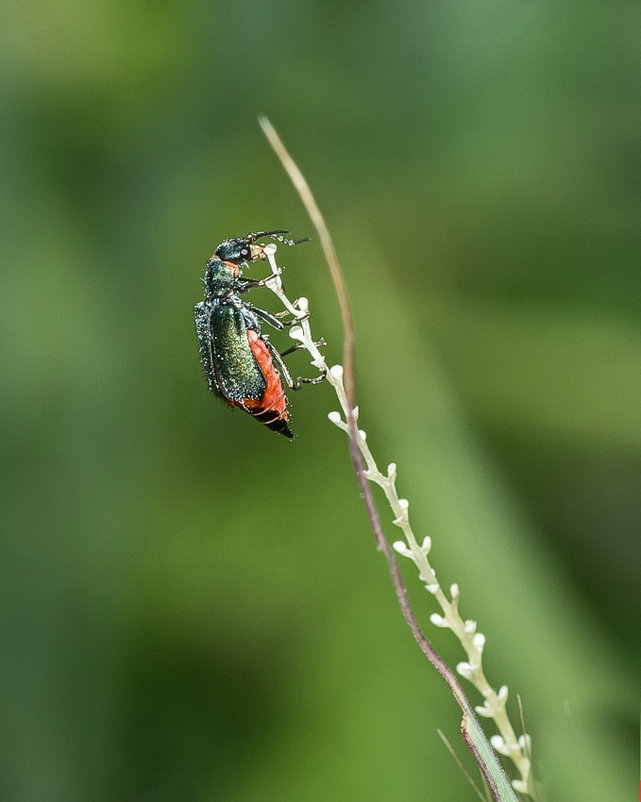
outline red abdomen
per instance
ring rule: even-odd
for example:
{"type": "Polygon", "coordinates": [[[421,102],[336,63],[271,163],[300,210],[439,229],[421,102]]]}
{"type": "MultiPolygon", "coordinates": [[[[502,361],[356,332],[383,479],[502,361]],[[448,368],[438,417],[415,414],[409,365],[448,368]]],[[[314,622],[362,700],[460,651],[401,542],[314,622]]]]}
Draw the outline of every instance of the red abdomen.
{"type": "Polygon", "coordinates": [[[272,357],[265,343],[258,332],[248,329],[246,333],[251,350],[265,379],[266,387],[262,397],[258,399],[242,399],[242,406],[259,421],[271,429],[291,438],[293,434],[289,428],[288,421],[287,400],[280,375],[273,362],[272,357]]]}

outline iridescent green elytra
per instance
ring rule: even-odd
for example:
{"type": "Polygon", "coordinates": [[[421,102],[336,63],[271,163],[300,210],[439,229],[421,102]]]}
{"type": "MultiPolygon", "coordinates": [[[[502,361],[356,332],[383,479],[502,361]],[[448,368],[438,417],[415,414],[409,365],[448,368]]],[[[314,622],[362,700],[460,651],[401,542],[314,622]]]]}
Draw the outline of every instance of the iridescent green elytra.
{"type": "Polygon", "coordinates": [[[246,333],[248,329],[259,332],[258,323],[255,315],[247,308],[234,306],[230,301],[225,302],[215,298],[209,307],[205,301],[197,304],[195,310],[196,326],[198,335],[200,355],[210,390],[216,395],[235,405],[242,405],[242,399],[261,399],[266,388],[266,381],[255,359],[246,333]]]}

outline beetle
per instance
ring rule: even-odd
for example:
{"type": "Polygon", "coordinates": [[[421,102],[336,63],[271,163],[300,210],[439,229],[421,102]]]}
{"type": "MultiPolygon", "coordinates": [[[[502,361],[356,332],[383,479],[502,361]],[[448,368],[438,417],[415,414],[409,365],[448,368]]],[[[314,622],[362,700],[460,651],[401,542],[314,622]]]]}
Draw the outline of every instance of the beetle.
{"type": "Polygon", "coordinates": [[[286,326],[276,316],[245,301],[241,296],[251,288],[264,285],[264,281],[243,278],[242,271],[252,262],[265,259],[264,247],[257,240],[268,237],[291,247],[307,240],[286,240],[282,235],[290,232],[283,230],[251,232],[244,237],[229,238],[220,243],[207,263],[203,279],[204,287],[204,300],[195,306],[194,312],[200,359],[210,391],[229,405],[244,410],[270,429],[289,438],[294,437],[289,425],[288,403],[283,384],[283,377],[290,388],[296,390],[306,383],[314,384],[324,380],[324,373],[314,378],[299,378],[293,380],[283,361],[283,357],[301,347],[296,345],[281,353],[272,345],[267,336],[261,333],[260,320],[281,331],[286,326]]]}

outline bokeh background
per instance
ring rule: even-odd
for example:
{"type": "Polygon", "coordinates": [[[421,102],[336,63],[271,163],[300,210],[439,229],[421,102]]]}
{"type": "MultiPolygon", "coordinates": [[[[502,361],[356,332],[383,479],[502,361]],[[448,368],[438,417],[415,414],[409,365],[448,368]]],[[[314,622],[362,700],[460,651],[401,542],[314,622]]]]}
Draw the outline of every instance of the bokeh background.
{"type": "MultiPolygon", "coordinates": [[[[460,582],[463,614],[480,620],[490,679],[510,685],[513,717],[519,692],[546,800],[624,800],[636,782],[636,604],[641,476],[639,218],[638,3],[629,2],[317,2],[285,0],[150,3],[139,0],[19,2],[3,9],[1,30],[2,416],[2,798],[8,800],[461,800],[475,797],[435,732],[441,727],[474,774],[458,732],[458,712],[437,674],[425,663],[399,615],[382,558],[374,550],[342,436],[325,418],[336,405],[328,386],[307,388],[292,400],[296,441],[290,443],[209,397],[198,364],[192,317],[205,261],[221,239],[261,228],[289,228],[298,237],[312,228],[255,121],[267,113],[301,164],[329,221],[347,275],[357,326],[357,376],[362,425],[381,464],[396,460],[417,533],[434,537],[433,559],[443,583],[460,582]]],[[[315,334],[327,338],[330,363],[340,360],[341,335],[336,305],[317,242],[279,251],[289,293],[311,298],[315,334]]],[[[427,622],[434,605],[407,570],[417,611],[437,646],[454,664],[463,658],[455,641],[427,622]]],[[[310,371],[299,353],[289,362],[296,374],[310,371]]],[[[257,291],[255,301],[275,310],[274,299],[257,291]]]]}

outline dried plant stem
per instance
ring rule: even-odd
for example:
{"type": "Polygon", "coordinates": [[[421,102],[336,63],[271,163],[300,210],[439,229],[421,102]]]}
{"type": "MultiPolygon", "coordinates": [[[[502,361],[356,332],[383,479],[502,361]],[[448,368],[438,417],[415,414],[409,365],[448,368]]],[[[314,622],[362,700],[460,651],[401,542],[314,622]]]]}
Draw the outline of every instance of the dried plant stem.
{"type": "Polygon", "coordinates": [[[380,471],[367,444],[365,432],[357,428],[358,410],[354,403],[353,358],[353,330],[350,306],[341,268],[327,227],[306,181],[268,120],[261,118],[260,124],[295,186],[319,235],[339,299],[345,332],[344,368],[338,365],[329,369],[311,333],[307,298],[301,298],[293,303],[285,296],[275,255],[276,245],[265,246],[265,252],[273,272],[265,282],[298,323],[290,329],[290,335],[310,353],[312,365],[326,374],[337,395],[345,420],[336,412],[329,414],[330,420],[348,434],[352,459],[378,548],[385,556],[401,610],[422,651],[443,677],[463,712],[462,733],[475,758],[493,796],[497,800],[515,800],[514,793],[494,753],[487,743],[471,705],[451,668],[440,656],[421,630],[409,602],[397,562],[384,534],[369,483],[373,482],[381,487],[394,514],[393,523],[402,530],[405,540],[394,543],[394,550],[415,562],[421,580],[440,606],[443,615],[433,614],[430,620],[437,626],[450,628],[461,642],[469,660],[457,666],[458,673],[470,681],[484,697],[484,704],[476,709],[479,714],[493,719],[500,734],[491,739],[495,749],[512,760],[520,775],[512,784],[514,789],[536,799],[532,781],[529,736],[517,738],[506,713],[507,687],[503,686],[496,693],[486,678],[481,664],[485,638],[477,629],[476,622],[462,619],[458,611],[460,594],[458,585],[450,585],[450,600],[441,588],[428,558],[432,540],[427,536],[419,545],[409,521],[409,501],[398,497],[396,489],[396,464],[389,464],[386,475],[380,471]]]}

